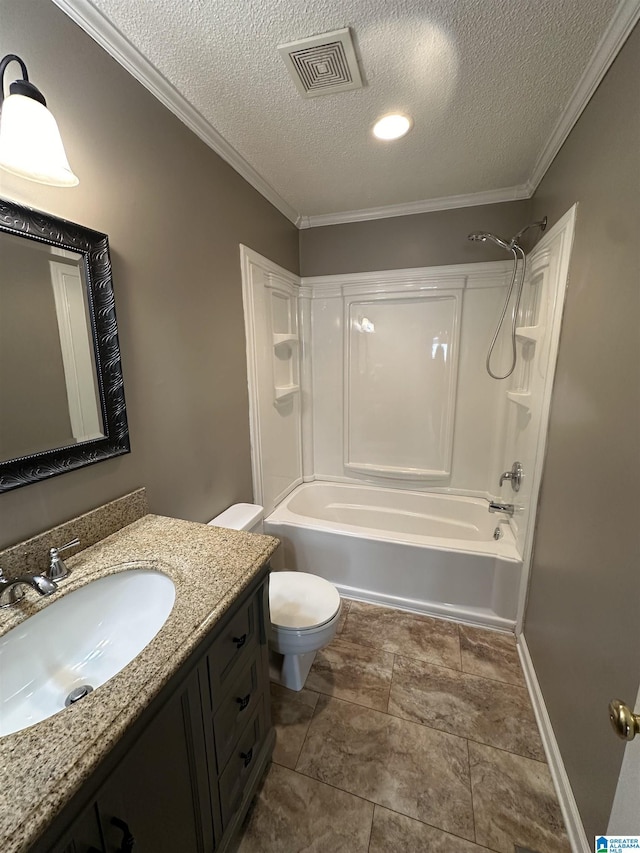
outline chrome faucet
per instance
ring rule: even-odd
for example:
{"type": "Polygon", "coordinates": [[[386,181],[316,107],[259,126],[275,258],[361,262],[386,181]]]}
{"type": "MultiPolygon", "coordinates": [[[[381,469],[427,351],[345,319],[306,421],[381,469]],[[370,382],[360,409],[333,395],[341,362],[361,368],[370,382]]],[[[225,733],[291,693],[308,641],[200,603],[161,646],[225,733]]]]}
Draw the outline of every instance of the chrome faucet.
{"type": "Polygon", "coordinates": [[[22,599],[24,594],[19,588],[21,585],[31,586],[40,596],[47,596],[56,591],[57,587],[56,583],[41,575],[32,575],[26,574],[13,578],[6,578],[0,568],[0,608],[6,608],[14,605],[22,599]],[[6,602],[2,602],[5,595],[9,598],[6,602]]]}
{"type": "Polygon", "coordinates": [[[512,488],[515,492],[519,491],[524,476],[523,465],[517,461],[513,463],[511,470],[503,473],[500,477],[499,483],[501,487],[506,480],[510,481],[512,488]]]}
{"type": "Polygon", "coordinates": [[[49,565],[46,571],[41,574],[30,574],[26,573],[16,577],[7,578],[0,567],[0,609],[16,605],[24,596],[24,591],[19,587],[24,586],[31,586],[40,596],[48,596],[57,590],[57,582],[69,576],[69,570],[59,555],[60,552],[76,546],[80,544],[80,539],[76,538],[70,542],[57,548],[51,548],[49,552],[49,565]]]}
{"type": "Polygon", "coordinates": [[[57,548],[52,547],[49,552],[49,567],[46,576],[50,581],[57,581],[65,578],[71,573],[62,559],[59,555],[61,552],[74,547],[80,544],[80,540],[77,537],[68,543],[57,548]]]}
{"type": "Polygon", "coordinates": [[[514,504],[504,503],[499,502],[490,500],[488,510],[490,513],[503,512],[509,516],[513,516],[516,508],[514,504]]]}

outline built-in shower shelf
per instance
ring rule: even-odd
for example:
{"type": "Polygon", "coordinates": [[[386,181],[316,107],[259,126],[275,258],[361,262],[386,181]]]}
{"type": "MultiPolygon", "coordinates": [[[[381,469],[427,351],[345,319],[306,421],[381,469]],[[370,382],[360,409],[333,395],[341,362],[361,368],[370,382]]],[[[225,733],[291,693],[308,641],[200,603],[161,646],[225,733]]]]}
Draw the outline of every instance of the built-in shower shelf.
{"type": "Polygon", "coordinates": [[[535,342],[539,341],[542,335],[542,327],[538,325],[534,326],[524,326],[516,328],[516,336],[521,339],[535,342]]]}
{"type": "Polygon", "coordinates": [[[273,346],[275,347],[279,346],[283,344],[288,344],[297,343],[299,338],[297,334],[293,334],[289,333],[285,334],[277,334],[273,333],[273,346]]]}
{"type": "Polygon", "coordinates": [[[275,400],[278,401],[283,400],[299,392],[300,388],[299,384],[290,384],[288,385],[282,385],[274,387],[275,400]]]}
{"type": "Polygon", "coordinates": [[[507,398],[511,401],[524,408],[530,409],[531,405],[532,394],[530,392],[520,391],[507,391],[507,398]]]}

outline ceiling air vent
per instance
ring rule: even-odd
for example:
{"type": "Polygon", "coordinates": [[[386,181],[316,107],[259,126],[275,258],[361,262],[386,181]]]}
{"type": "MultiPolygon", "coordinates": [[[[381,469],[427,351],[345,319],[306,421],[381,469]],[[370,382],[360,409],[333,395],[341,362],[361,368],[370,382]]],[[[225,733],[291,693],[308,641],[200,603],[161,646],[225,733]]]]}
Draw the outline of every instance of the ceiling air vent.
{"type": "Polygon", "coordinates": [[[349,27],[335,31],[278,46],[278,50],[287,66],[300,93],[307,98],[362,88],[363,84],[349,27]]]}

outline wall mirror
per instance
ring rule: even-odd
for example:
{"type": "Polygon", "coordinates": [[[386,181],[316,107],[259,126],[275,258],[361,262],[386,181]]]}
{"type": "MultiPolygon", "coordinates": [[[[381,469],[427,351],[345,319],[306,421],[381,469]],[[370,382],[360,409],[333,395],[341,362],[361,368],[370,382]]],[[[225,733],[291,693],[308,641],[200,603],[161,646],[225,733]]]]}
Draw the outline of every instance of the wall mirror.
{"type": "Polygon", "coordinates": [[[0,493],[118,455],[130,450],[107,235],[7,201],[0,200],[0,493]]]}

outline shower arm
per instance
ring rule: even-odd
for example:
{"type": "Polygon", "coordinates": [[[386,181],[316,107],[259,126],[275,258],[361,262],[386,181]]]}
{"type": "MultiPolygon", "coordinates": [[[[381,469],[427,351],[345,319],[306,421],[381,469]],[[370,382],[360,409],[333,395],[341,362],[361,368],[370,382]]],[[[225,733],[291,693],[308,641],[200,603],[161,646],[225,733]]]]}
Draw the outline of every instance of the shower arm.
{"type": "Polygon", "coordinates": [[[529,224],[523,228],[515,235],[511,239],[509,243],[510,248],[519,247],[520,249],[519,242],[520,237],[530,229],[536,227],[540,228],[541,232],[545,230],[547,225],[547,218],[546,215],[543,219],[529,224]]]}

